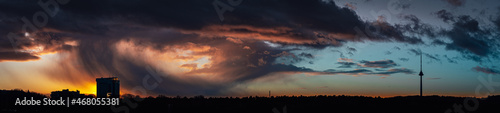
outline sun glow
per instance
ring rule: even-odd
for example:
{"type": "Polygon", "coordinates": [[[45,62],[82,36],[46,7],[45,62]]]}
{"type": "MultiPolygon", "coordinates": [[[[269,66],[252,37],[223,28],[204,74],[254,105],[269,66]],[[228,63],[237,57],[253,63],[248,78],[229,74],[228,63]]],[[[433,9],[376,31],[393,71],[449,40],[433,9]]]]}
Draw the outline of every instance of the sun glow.
{"type": "Polygon", "coordinates": [[[96,95],[97,88],[96,83],[89,83],[86,85],[84,86],[86,87],[82,87],[80,91],[82,94],[92,94],[96,95]]]}

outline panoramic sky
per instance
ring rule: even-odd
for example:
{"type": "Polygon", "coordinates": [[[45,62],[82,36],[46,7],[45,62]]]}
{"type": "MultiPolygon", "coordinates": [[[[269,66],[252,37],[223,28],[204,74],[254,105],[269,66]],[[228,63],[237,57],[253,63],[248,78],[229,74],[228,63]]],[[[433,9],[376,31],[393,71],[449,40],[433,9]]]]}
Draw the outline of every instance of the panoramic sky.
{"type": "Polygon", "coordinates": [[[496,0],[167,0],[163,1],[137,0],[77,0],[0,0],[0,89],[23,89],[45,94],[62,89],[79,90],[83,93],[95,94],[95,78],[114,76],[120,78],[121,94],[184,96],[204,95],[209,96],[267,96],[270,90],[273,95],[339,95],[392,96],[419,95],[420,54],[423,60],[423,95],[470,96],[483,97],[489,94],[499,94],[500,80],[500,2],[496,0]]]}

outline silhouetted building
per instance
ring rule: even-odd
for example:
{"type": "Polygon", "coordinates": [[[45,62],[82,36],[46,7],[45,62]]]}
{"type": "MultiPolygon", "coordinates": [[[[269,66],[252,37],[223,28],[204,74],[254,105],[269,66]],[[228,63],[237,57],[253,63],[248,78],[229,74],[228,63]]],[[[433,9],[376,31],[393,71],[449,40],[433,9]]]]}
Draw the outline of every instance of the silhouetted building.
{"type": "Polygon", "coordinates": [[[104,78],[102,77],[96,79],[97,87],[97,97],[101,98],[106,97],[114,97],[118,98],[120,95],[119,81],[117,77],[104,78]]]}
{"type": "Polygon", "coordinates": [[[69,91],[69,89],[64,89],[61,91],[52,91],[50,97],[53,98],[57,98],[61,97],[66,98],[66,97],[75,98],[84,98],[85,96],[84,94],[80,94],[80,92],[78,90],[74,91],[69,91]]]}

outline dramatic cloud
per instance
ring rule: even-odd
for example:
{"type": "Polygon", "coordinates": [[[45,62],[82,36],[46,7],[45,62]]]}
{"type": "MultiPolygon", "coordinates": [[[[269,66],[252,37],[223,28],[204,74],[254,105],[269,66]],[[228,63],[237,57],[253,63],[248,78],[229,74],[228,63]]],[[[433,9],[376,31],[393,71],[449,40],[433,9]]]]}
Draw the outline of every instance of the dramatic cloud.
{"type": "Polygon", "coordinates": [[[38,60],[39,58],[40,57],[31,54],[29,53],[25,53],[21,52],[17,53],[13,52],[0,52],[0,54],[3,54],[0,57],[0,61],[21,61],[38,60]]]}
{"type": "MultiPolygon", "coordinates": [[[[2,2],[0,6],[0,62],[40,60],[44,54],[61,54],[71,57],[56,63],[68,71],[57,73],[53,70],[46,70],[46,73],[55,73],[47,78],[56,78],[69,83],[76,83],[82,77],[89,79],[102,76],[119,76],[124,90],[143,85],[142,80],[145,75],[158,74],[162,81],[157,88],[150,91],[154,94],[183,95],[219,95],[225,90],[241,83],[276,73],[308,73],[332,75],[338,74],[353,75],[389,75],[398,73],[413,74],[411,70],[404,68],[388,69],[398,66],[393,60],[368,61],[364,60],[357,62],[345,58],[344,54],[337,50],[340,54],[339,68],[360,68],[362,69],[320,71],[293,65],[305,59],[315,59],[320,57],[310,52],[293,53],[297,48],[318,49],[343,46],[348,42],[395,42],[407,44],[424,44],[423,39],[413,34],[422,34],[430,36],[441,35],[449,36],[452,42],[441,42],[436,44],[445,45],[447,50],[453,50],[476,55],[483,57],[494,54],[497,47],[491,39],[473,34],[481,34],[486,31],[478,27],[478,21],[466,16],[455,17],[449,14],[444,20],[452,22],[454,27],[449,31],[444,31],[440,34],[436,33],[433,28],[411,15],[401,16],[412,23],[407,25],[388,23],[382,15],[377,21],[363,21],[352,9],[339,7],[333,2],[324,2],[320,0],[248,0],[237,6],[231,7],[235,10],[224,12],[222,20],[213,6],[213,0],[200,0],[150,1],[132,0],[122,1],[118,0],[104,1],[97,0],[73,1],[59,5],[59,11],[48,15],[46,24],[30,27],[24,20],[43,21],[42,17],[36,19],[32,18],[37,11],[46,11],[38,5],[38,1],[15,0],[2,2]],[[370,70],[370,68],[383,68],[387,70],[370,70]],[[286,47],[297,47],[292,49],[286,47]]],[[[347,47],[347,54],[352,56],[359,48],[347,47]]],[[[406,4],[395,5],[404,9],[411,6],[406,4]]],[[[435,55],[425,55],[437,59],[435,55]]]]}
{"type": "MultiPolygon", "coordinates": [[[[0,54],[0,62],[5,61],[24,61],[35,60],[39,59],[39,55],[40,55],[62,51],[67,51],[73,49],[73,47],[77,45],[77,42],[71,38],[65,37],[65,35],[61,33],[53,32],[50,31],[48,32],[21,33],[24,35],[22,37],[12,38],[0,38],[0,52],[3,54],[0,54]]],[[[7,35],[10,36],[12,35],[7,35]]]]}
{"type": "MultiPolygon", "coordinates": [[[[495,43],[500,41],[496,38],[492,38],[496,36],[492,33],[500,31],[485,27],[480,27],[479,22],[474,18],[468,15],[462,15],[456,16],[444,9],[434,13],[438,18],[451,25],[451,29],[445,29],[437,27],[424,23],[422,23],[420,19],[413,15],[401,15],[400,18],[411,22],[408,24],[396,24],[395,26],[405,32],[411,34],[421,36],[427,36],[432,40],[431,45],[441,45],[447,47],[444,49],[448,50],[457,51],[462,53],[462,57],[468,59],[480,62],[488,57],[497,57],[499,45],[495,43]],[[446,42],[443,40],[447,40],[446,42]]],[[[425,55],[433,59],[438,60],[437,56],[433,58],[431,57],[437,55],[425,55]]],[[[453,0],[447,2],[458,3],[462,3],[461,1],[457,1],[453,0]]],[[[496,24],[496,20],[492,20],[493,23],[496,24]]]]}
{"type": "MultiPolygon", "coordinates": [[[[195,2],[191,1],[163,1],[151,4],[134,0],[128,1],[113,5],[99,1],[72,1],[66,4],[60,6],[60,10],[55,13],[54,17],[47,18],[48,22],[42,29],[50,29],[64,33],[106,36],[108,40],[119,38],[129,35],[128,31],[140,30],[144,27],[163,28],[173,28],[184,34],[194,34],[203,37],[215,38],[226,37],[227,40],[241,45],[246,40],[265,40],[285,44],[299,44],[305,46],[322,48],[328,46],[339,46],[346,41],[359,41],[363,40],[384,41],[396,41],[414,44],[421,43],[420,39],[405,36],[391,25],[382,21],[378,22],[367,22],[361,21],[357,15],[350,9],[337,7],[334,2],[323,2],[318,0],[304,1],[299,0],[287,1],[246,1],[244,6],[233,12],[224,14],[225,19],[222,25],[212,5],[212,1],[208,1],[200,0],[195,2]],[[368,34],[363,36],[358,36],[360,33],[354,29],[357,28],[364,29],[369,27],[379,29],[375,32],[365,30],[360,34],[368,34]],[[289,11],[284,9],[294,9],[297,7],[311,7],[293,11],[289,11]],[[155,7],[153,8],[139,8],[131,11],[130,7],[155,7]],[[95,6],[90,10],[86,10],[87,6],[95,6]],[[175,6],[183,6],[182,9],[175,6]],[[98,7],[93,4],[100,4],[98,7]],[[309,12],[317,12],[312,14],[309,12]]],[[[25,22],[17,21],[10,21],[25,17],[32,17],[32,13],[42,10],[36,2],[22,1],[10,1],[2,4],[2,15],[8,18],[2,21],[2,34],[13,33],[35,32],[41,29],[29,29],[25,31],[20,30],[25,22]],[[21,9],[19,4],[26,5],[21,9]]],[[[96,39],[96,36],[81,36],[87,38],[96,39]]],[[[4,36],[2,40],[8,39],[4,36]]]]}
{"type": "Polygon", "coordinates": [[[496,75],[500,74],[500,71],[495,69],[487,68],[489,67],[485,67],[475,66],[477,67],[474,67],[471,69],[478,72],[482,72],[483,73],[496,75]]]}
{"type": "MultiPolygon", "coordinates": [[[[497,43],[499,41],[491,32],[500,32],[499,30],[495,30],[487,28],[481,28],[478,21],[474,18],[470,16],[466,15],[455,16],[449,12],[445,10],[441,10],[436,13],[439,19],[440,18],[445,22],[451,23],[452,27],[450,30],[441,30],[440,33],[434,33],[436,34],[448,37],[452,42],[445,42],[436,38],[431,44],[438,45],[444,45],[446,50],[453,50],[458,51],[464,54],[463,57],[467,59],[473,60],[479,62],[481,62],[483,58],[488,57],[496,57],[499,52],[498,49],[499,47],[497,43]]],[[[496,24],[496,20],[492,20],[493,23],[496,24]]],[[[459,2],[458,0],[453,2],[459,2]]]]}

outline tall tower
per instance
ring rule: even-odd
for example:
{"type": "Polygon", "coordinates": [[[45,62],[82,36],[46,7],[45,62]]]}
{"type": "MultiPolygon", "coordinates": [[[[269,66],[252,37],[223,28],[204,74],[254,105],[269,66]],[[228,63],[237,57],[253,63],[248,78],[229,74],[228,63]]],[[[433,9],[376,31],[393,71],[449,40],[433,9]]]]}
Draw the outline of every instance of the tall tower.
{"type": "Polygon", "coordinates": [[[419,75],[420,77],[420,96],[422,96],[422,76],[424,75],[422,71],[422,54],[424,53],[420,52],[420,71],[419,75]]]}

